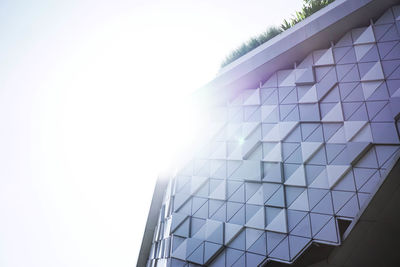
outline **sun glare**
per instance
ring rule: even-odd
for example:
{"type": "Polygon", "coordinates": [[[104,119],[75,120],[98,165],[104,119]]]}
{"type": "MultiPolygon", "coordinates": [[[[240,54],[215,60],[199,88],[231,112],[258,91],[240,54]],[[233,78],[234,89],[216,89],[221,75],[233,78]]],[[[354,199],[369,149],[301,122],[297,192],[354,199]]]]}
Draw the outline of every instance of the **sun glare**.
{"type": "MultiPolygon", "coordinates": [[[[7,52],[0,55],[1,84],[0,115],[2,129],[0,141],[2,154],[0,174],[4,181],[0,188],[0,210],[6,220],[0,220],[0,229],[8,229],[0,239],[0,266],[134,266],[158,173],[174,171],[178,165],[188,159],[200,136],[208,132],[204,129],[205,113],[191,94],[214,77],[224,56],[248,37],[264,30],[265,26],[275,21],[260,21],[268,17],[262,7],[269,5],[260,0],[250,4],[228,1],[124,1],[44,1],[33,2],[6,1],[0,4],[0,32],[3,37],[0,47],[7,52]]],[[[282,15],[272,13],[271,18],[281,21],[282,15]]],[[[286,5],[277,0],[270,5],[286,5]]]]}

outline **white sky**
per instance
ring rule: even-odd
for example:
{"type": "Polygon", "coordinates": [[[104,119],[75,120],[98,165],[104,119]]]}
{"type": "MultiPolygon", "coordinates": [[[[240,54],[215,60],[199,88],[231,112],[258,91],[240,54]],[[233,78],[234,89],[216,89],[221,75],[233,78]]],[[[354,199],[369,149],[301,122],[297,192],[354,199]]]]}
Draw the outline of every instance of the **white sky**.
{"type": "Polygon", "coordinates": [[[147,0],[23,1],[0,1],[0,267],[46,267],[135,266],[157,173],[167,167],[175,149],[191,139],[196,123],[188,119],[191,112],[185,96],[214,77],[223,58],[234,48],[250,37],[264,31],[268,25],[278,24],[301,7],[301,0],[278,1],[274,0],[171,0],[165,1],[147,0]]]}

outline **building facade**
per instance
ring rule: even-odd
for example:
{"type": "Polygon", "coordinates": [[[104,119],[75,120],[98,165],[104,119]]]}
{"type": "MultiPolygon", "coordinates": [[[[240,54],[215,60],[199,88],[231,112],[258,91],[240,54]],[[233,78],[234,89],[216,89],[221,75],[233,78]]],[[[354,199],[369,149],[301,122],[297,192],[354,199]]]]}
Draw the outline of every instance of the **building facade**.
{"type": "Polygon", "coordinates": [[[400,96],[400,8],[395,1],[373,1],[338,0],[329,6],[223,69],[218,77],[202,90],[217,100],[213,103],[207,142],[179,172],[157,189],[144,240],[138,266],[258,266],[295,263],[313,246],[340,247],[357,227],[357,223],[380,189],[395,166],[400,154],[399,128],[400,96]]]}

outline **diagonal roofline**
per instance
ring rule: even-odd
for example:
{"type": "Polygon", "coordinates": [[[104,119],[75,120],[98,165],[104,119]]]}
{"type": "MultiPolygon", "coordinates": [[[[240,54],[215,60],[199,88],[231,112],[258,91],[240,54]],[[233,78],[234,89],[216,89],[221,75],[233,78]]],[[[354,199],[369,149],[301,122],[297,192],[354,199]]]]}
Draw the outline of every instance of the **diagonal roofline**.
{"type": "Polygon", "coordinates": [[[260,84],[265,82],[270,75],[279,70],[284,69],[293,68],[294,62],[299,62],[305,58],[311,51],[330,47],[332,42],[339,40],[345,33],[354,28],[370,25],[370,19],[376,19],[381,15],[389,8],[399,2],[398,0],[337,0],[324,8],[287,30],[222,68],[215,78],[197,91],[196,95],[203,95],[216,94],[220,95],[223,99],[227,96],[233,96],[243,89],[247,89],[258,88],[260,84]]]}

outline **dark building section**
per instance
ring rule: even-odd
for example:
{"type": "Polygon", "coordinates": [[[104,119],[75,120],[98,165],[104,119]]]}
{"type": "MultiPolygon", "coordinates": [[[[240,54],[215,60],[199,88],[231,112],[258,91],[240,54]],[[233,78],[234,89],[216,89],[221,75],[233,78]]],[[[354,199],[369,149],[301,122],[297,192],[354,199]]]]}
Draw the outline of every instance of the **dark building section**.
{"type": "MultiPolygon", "coordinates": [[[[400,260],[399,253],[400,247],[399,243],[400,237],[400,162],[398,161],[371,201],[366,209],[350,231],[347,237],[340,246],[336,247],[324,245],[316,244],[311,245],[292,265],[276,262],[269,262],[264,265],[266,267],[285,267],[289,266],[298,267],[343,267],[394,266],[392,267],[400,266],[400,260]]],[[[344,224],[342,235],[343,236],[349,224],[344,224]]]]}
{"type": "MultiPolygon", "coordinates": [[[[352,230],[347,232],[348,235],[340,246],[336,247],[324,245],[316,244],[311,245],[292,265],[276,262],[269,262],[264,265],[266,267],[286,267],[290,266],[297,267],[370,267],[380,266],[395,267],[400,266],[400,259],[399,255],[400,247],[399,243],[400,237],[400,163],[398,160],[397,163],[372,199],[368,206],[354,226],[352,230]]],[[[343,229],[344,231],[349,225],[344,223],[343,229]]],[[[343,231],[342,236],[346,233],[343,231]]]]}
{"type": "Polygon", "coordinates": [[[331,267],[351,267],[380,266],[395,267],[400,266],[400,245],[399,243],[400,237],[400,163],[398,161],[390,173],[369,204],[341,246],[335,248],[330,252],[326,258],[312,265],[305,262],[306,265],[293,265],[296,266],[331,267]]]}

